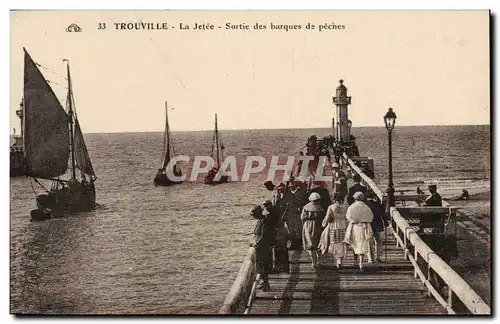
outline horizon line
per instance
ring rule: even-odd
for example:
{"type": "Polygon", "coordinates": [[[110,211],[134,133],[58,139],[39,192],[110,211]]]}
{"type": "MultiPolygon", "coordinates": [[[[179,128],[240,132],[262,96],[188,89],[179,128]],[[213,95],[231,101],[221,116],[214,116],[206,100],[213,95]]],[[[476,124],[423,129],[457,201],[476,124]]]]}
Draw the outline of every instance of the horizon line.
{"type": "MultiPolygon", "coordinates": [[[[285,128],[236,128],[218,129],[218,131],[237,131],[260,130],[298,130],[305,129],[303,130],[312,129],[331,129],[331,127],[289,127],[285,128]]],[[[394,128],[403,127],[437,127],[468,126],[492,126],[489,124],[445,124],[441,125],[399,125],[394,128]]],[[[147,130],[143,131],[123,131],[101,132],[84,132],[84,134],[109,134],[132,133],[151,133],[164,132],[164,130],[147,130]]],[[[189,130],[175,130],[171,129],[171,132],[213,132],[214,130],[212,127],[211,129],[189,130]]],[[[362,126],[354,127],[351,129],[372,128],[386,128],[383,124],[382,126],[362,126]]]]}
{"type": "MultiPolygon", "coordinates": [[[[331,127],[290,127],[286,128],[257,128],[235,129],[237,128],[218,129],[218,131],[237,131],[260,130],[296,130],[319,129],[331,129],[331,127]]],[[[465,126],[491,126],[491,124],[451,124],[433,125],[423,124],[421,125],[399,125],[395,127],[395,129],[399,127],[442,127],[465,126]]],[[[164,132],[164,130],[146,130],[142,131],[126,131],[96,132],[83,132],[83,134],[111,134],[134,133],[153,133],[164,132]]],[[[212,127],[211,129],[191,130],[171,130],[171,132],[210,132],[215,130],[212,127]]],[[[372,128],[386,128],[383,124],[382,126],[362,126],[354,127],[351,129],[372,128]]],[[[14,134],[10,132],[10,136],[14,136],[14,134]]]]}

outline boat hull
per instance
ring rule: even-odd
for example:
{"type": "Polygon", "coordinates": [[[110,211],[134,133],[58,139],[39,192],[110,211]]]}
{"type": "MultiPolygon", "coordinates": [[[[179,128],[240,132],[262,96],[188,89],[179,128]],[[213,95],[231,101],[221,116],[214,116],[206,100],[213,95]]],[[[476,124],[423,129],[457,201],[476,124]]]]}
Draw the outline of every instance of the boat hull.
{"type": "MultiPolygon", "coordinates": [[[[164,173],[159,173],[154,179],[154,185],[157,186],[169,186],[182,183],[182,181],[176,181],[169,179],[167,175],[164,173]]],[[[181,176],[179,173],[177,176],[181,176]]]]}
{"type": "Polygon", "coordinates": [[[226,183],[228,182],[228,176],[224,176],[226,175],[222,176],[220,180],[215,181],[213,178],[214,177],[206,177],[204,183],[207,184],[214,184],[212,185],[226,183]]]}
{"type": "MultiPolygon", "coordinates": [[[[75,183],[66,188],[53,190],[46,194],[40,195],[37,196],[37,205],[39,210],[43,210],[47,209],[51,211],[51,217],[63,217],[71,214],[91,211],[95,209],[95,189],[94,184],[87,184],[75,183]]],[[[32,211],[32,218],[34,221],[33,215],[34,211],[32,211]]],[[[39,211],[36,216],[40,213],[39,211]]]]}
{"type": "Polygon", "coordinates": [[[40,208],[31,211],[31,221],[43,221],[52,218],[52,212],[50,209],[44,208],[40,208]]]}

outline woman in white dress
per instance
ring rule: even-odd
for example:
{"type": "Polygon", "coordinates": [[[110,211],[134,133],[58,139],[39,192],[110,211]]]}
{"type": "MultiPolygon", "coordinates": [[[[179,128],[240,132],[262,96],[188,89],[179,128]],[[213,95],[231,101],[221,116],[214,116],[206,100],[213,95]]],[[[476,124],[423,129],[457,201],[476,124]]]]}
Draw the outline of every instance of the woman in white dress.
{"type": "Polygon", "coordinates": [[[373,242],[373,233],[371,225],[373,218],[373,214],[370,208],[363,202],[365,196],[360,192],[356,192],[353,196],[355,202],[348,207],[346,214],[346,218],[349,223],[347,227],[344,242],[350,245],[354,251],[354,254],[357,255],[359,263],[359,269],[363,271],[363,255],[366,255],[368,259],[368,263],[373,263],[370,251],[370,246],[373,242]]]}

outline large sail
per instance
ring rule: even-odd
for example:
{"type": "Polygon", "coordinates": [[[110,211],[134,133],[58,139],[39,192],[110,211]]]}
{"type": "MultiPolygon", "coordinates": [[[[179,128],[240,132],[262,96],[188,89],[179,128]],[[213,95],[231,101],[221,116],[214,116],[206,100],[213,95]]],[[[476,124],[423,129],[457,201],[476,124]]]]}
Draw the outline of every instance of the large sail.
{"type": "Polygon", "coordinates": [[[75,130],[74,141],[75,163],[75,167],[84,173],[91,176],[95,176],[94,170],[91,161],[84,139],[78,120],[79,119],[75,119],[75,130]]]}
{"type": "Polygon", "coordinates": [[[165,102],[166,119],[165,123],[164,144],[164,155],[162,165],[162,167],[164,170],[170,161],[171,155],[171,153],[170,132],[168,118],[168,109],[167,102],[165,102]]]}
{"type": "Polygon", "coordinates": [[[68,166],[68,161],[70,153],[68,117],[53,91],[28,53],[24,50],[25,54],[24,81],[24,149],[27,166],[27,175],[34,177],[47,178],[57,177],[66,173],[68,166]]]}

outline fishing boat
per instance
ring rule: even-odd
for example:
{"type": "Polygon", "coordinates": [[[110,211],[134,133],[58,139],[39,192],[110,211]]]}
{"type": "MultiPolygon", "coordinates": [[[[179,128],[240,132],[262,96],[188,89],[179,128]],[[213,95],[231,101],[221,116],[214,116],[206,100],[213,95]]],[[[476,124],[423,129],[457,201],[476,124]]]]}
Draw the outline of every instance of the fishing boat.
{"type": "Polygon", "coordinates": [[[75,213],[90,211],[95,208],[95,187],[94,183],[97,178],[94,171],[75,109],[69,64],[69,60],[64,60],[67,64],[67,80],[68,88],[65,111],[54,92],[27,51],[23,48],[24,52],[23,135],[23,145],[26,168],[25,172],[36,195],[37,209],[31,211],[32,220],[43,220],[53,217],[60,217],[75,213]],[[37,194],[33,182],[45,190],[44,194],[37,194]],[[50,189],[43,185],[40,180],[50,181],[50,189]]]}
{"type": "Polygon", "coordinates": [[[23,150],[23,130],[22,132],[23,124],[23,103],[21,100],[20,107],[16,112],[16,115],[20,118],[21,122],[21,132],[20,136],[16,134],[16,130],[14,127],[14,143],[10,147],[10,177],[15,177],[24,175],[25,171],[25,164],[23,150]]]}
{"type": "Polygon", "coordinates": [[[226,183],[228,180],[228,175],[219,175],[221,165],[220,162],[223,156],[224,152],[224,145],[220,142],[217,119],[217,114],[215,114],[215,127],[212,145],[211,157],[216,161],[213,167],[207,174],[205,178],[205,184],[217,184],[226,183]]]}
{"type": "MultiPolygon", "coordinates": [[[[170,166],[169,163],[171,159],[174,154],[174,148],[171,139],[168,117],[168,105],[165,101],[166,121],[164,134],[163,141],[163,150],[161,166],[156,175],[154,181],[155,186],[167,186],[180,183],[183,181],[181,180],[171,179],[168,175],[167,170],[170,166]]],[[[175,163],[172,168],[173,174],[176,178],[182,176],[182,171],[180,167],[175,163]]]]}

